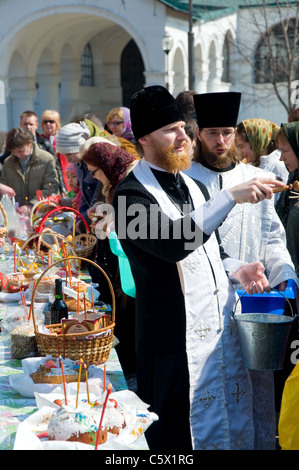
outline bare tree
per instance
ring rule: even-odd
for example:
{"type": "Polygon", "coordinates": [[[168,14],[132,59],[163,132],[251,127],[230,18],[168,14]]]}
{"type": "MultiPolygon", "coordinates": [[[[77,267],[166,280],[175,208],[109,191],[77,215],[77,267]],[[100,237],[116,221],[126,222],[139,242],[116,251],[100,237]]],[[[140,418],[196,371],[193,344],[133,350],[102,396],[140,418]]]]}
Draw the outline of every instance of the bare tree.
{"type": "MultiPolygon", "coordinates": [[[[229,62],[234,54],[229,54],[227,49],[236,53],[236,63],[241,60],[244,64],[248,64],[252,73],[254,84],[271,84],[277,97],[288,114],[299,105],[299,0],[239,0],[238,5],[238,14],[237,37],[236,41],[232,36],[227,36],[224,45],[223,78],[225,82],[231,81],[229,62]]],[[[210,10],[222,8],[225,15],[225,5],[219,6],[219,0],[210,0],[209,4],[200,6],[204,18],[214,20],[210,10]]],[[[249,84],[252,88],[252,82],[247,79],[240,79],[245,86],[249,84]]],[[[231,7],[233,3],[229,2],[227,6],[231,7]]]]}
{"type": "Polygon", "coordinates": [[[248,44],[238,38],[237,44],[233,44],[242,60],[248,63],[253,71],[254,83],[259,84],[271,84],[278,99],[288,114],[298,106],[299,76],[299,2],[292,0],[273,0],[270,2],[266,0],[257,0],[253,2],[249,0],[243,0],[239,6],[242,9],[246,10],[247,14],[246,19],[250,18],[247,27],[254,37],[259,37],[257,44],[253,50],[248,44]]]}
{"type": "Polygon", "coordinates": [[[260,33],[260,39],[255,52],[254,61],[254,71],[256,83],[271,83],[277,97],[289,114],[296,106],[297,85],[299,84],[299,57],[298,53],[299,43],[299,2],[287,1],[283,2],[276,0],[268,7],[266,0],[261,0],[261,4],[258,9],[249,9],[254,25],[260,33]],[[286,87],[287,93],[282,93],[282,84],[286,87]],[[278,17],[273,25],[273,16],[278,17]],[[269,20],[271,14],[271,24],[269,20]]]}

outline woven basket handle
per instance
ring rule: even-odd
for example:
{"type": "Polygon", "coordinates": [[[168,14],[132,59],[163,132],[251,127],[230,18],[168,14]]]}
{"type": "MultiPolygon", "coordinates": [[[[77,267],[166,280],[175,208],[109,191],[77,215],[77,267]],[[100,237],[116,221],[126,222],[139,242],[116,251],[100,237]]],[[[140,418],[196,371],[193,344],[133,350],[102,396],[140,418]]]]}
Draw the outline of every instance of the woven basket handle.
{"type": "MultiPolygon", "coordinates": [[[[58,233],[53,231],[52,230],[47,228],[42,231],[42,232],[38,233],[34,233],[19,247],[23,250],[30,242],[36,238],[40,238],[44,235],[48,235],[53,237],[55,243],[58,245],[58,239],[60,239],[69,246],[72,252],[72,254],[76,255],[71,242],[61,234],[58,233]]],[[[40,249],[40,243],[38,243],[38,252],[40,249]]],[[[42,242],[46,245],[45,241],[42,242]]]]}
{"type": "Polygon", "coordinates": [[[41,206],[46,205],[54,207],[59,207],[59,206],[58,202],[51,200],[45,199],[41,201],[37,201],[33,206],[31,210],[30,217],[30,225],[33,226],[33,217],[37,208],[41,206]]]}
{"type": "Polygon", "coordinates": [[[89,263],[96,267],[100,271],[101,271],[108,283],[112,298],[112,322],[115,323],[115,296],[112,284],[109,277],[103,269],[98,265],[94,262],[88,259],[77,256],[72,256],[67,258],[63,258],[55,262],[45,269],[41,275],[38,279],[36,283],[32,294],[31,305],[31,309],[34,328],[36,331],[36,326],[34,310],[34,305],[37,288],[39,283],[46,273],[52,268],[58,264],[76,259],[89,263]]]}
{"type": "Polygon", "coordinates": [[[75,209],[66,206],[63,206],[55,208],[46,214],[45,215],[40,222],[40,223],[39,227],[36,228],[36,232],[38,233],[42,231],[44,229],[44,225],[48,217],[50,216],[57,211],[61,211],[65,210],[69,212],[70,211],[74,212],[77,215],[81,218],[85,226],[87,232],[91,232],[90,231],[89,227],[85,219],[80,212],[75,209]]]}

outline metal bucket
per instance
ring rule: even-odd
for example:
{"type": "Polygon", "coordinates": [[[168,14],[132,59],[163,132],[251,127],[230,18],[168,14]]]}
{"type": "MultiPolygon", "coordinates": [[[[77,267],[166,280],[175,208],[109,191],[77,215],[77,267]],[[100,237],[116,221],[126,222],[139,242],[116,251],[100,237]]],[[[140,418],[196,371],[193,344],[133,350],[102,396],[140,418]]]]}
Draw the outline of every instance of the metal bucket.
{"type": "Polygon", "coordinates": [[[249,369],[258,370],[277,370],[282,369],[289,335],[294,318],[292,307],[288,299],[284,296],[289,304],[291,311],[292,317],[284,315],[280,315],[268,313],[256,313],[236,314],[236,307],[238,302],[242,296],[236,302],[233,315],[237,327],[244,366],[249,369]]]}

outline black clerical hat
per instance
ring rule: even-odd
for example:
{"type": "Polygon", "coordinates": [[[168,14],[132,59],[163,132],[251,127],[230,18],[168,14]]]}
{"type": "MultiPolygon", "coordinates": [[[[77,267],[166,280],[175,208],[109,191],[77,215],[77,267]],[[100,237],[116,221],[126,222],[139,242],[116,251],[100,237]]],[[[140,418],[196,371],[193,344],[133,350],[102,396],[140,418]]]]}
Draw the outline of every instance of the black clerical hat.
{"type": "Polygon", "coordinates": [[[130,111],[133,134],[136,140],[158,129],[174,122],[184,120],[184,116],[181,109],[174,98],[164,86],[155,85],[144,88],[138,91],[133,95],[131,100],[130,111]]]}
{"type": "Polygon", "coordinates": [[[199,128],[220,127],[235,127],[237,123],[241,97],[241,93],[235,92],[216,92],[214,93],[198,94],[193,96],[195,109],[199,128]]]}

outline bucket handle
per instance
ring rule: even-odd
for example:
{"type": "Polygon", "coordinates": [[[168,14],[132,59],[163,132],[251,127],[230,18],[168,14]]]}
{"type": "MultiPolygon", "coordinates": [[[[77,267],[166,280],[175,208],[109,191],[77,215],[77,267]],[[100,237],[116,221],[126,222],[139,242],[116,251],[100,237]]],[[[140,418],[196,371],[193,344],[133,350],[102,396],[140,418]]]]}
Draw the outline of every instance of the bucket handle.
{"type": "MultiPolygon", "coordinates": [[[[277,290],[278,289],[271,289],[271,291],[273,291],[277,292],[283,296],[287,302],[290,308],[292,317],[295,318],[295,317],[292,306],[289,300],[282,292],[277,290]]],[[[233,319],[236,312],[237,303],[239,302],[244,294],[246,294],[246,290],[237,300],[234,307],[233,312],[233,319]]]]}

